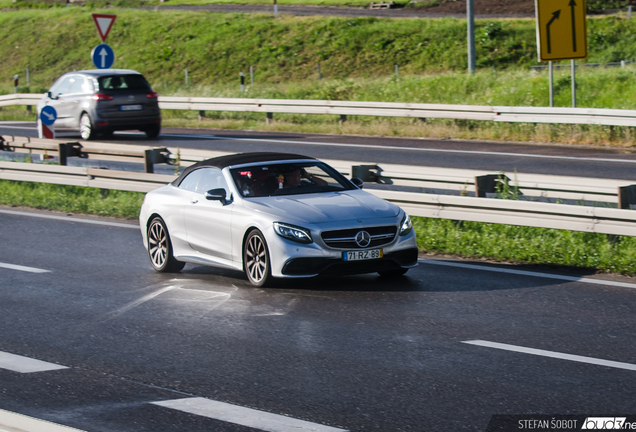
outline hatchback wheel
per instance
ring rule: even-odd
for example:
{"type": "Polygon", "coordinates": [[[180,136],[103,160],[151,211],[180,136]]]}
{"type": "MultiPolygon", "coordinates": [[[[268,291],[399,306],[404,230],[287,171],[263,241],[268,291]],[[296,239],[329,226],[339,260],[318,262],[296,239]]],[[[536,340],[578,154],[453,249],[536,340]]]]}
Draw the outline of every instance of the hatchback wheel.
{"type": "Polygon", "coordinates": [[[261,232],[255,229],[249,233],[245,242],[243,254],[244,269],[250,283],[255,286],[265,286],[272,280],[270,261],[266,242],[261,232]]]}
{"type": "Polygon", "coordinates": [[[145,133],[147,138],[152,139],[157,138],[160,133],[161,127],[159,126],[153,126],[149,128],[144,130],[145,133]]]}
{"type": "Polygon", "coordinates": [[[148,228],[148,252],[151,263],[154,269],[159,272],[178,272],[183,269],[185,263],[174,259],[172,247],[168,231],[162,219],[156,216],[151,222],[148,228]]]}
{"type": "Polygon", "coordinates": [[[86,113],[83,113],[80,120],[80,134],[82,139],[86,140],[90,140],[95,137],[95,133],[90,116],[86,113]]]}

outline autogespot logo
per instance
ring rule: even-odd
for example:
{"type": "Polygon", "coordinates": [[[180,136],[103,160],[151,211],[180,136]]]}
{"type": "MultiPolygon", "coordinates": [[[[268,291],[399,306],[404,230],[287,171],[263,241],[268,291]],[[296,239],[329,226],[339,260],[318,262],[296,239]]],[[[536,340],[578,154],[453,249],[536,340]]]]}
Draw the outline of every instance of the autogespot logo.
{"type": "Polygon", "coordinates": [[[632,426],[636,426],[636,424],[632,423],[626,423],[626,417],[587,417],[582,426],[582,430],[611,430],[632,429],[631,425],[632,426]]]}

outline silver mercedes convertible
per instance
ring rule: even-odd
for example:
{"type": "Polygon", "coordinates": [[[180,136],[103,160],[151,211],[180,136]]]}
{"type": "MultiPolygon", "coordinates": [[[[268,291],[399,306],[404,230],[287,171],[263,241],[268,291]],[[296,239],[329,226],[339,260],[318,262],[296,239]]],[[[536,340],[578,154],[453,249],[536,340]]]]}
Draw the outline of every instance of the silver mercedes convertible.
{"type": "Polygon", "coordinates": [[[176,180],[147,194],[140,212],[140,225],[144,243],[153,267],[158,272],[178,272],[188,263],[217,266],[244,271],[250,283],[256,286],[265,286],[275,278],[310,277],[320,275],[378,273],[383,276],[400,276],[417,265],[418,252],[415,234],[409,216],[397,206],[362,190],[362,181],[356,178],[350,180],[328,165],[311,157],[277,153],[245,153],[204,160],[186,168],[176,180]]]}

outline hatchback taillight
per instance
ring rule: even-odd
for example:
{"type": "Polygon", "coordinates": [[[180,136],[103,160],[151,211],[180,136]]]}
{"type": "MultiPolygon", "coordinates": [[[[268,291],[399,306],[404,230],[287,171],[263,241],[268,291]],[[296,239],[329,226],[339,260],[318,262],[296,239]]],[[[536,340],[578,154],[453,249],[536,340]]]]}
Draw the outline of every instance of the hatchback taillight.
{"type": "Polygon", "coordinates": [[[96,94],[91,98],[96,101],[109,101],[113,100],[113,96],[108,94],[96,94]]]}
{"type": "Polygon", "coordinates": [[[158,97],[158,93],[154,91],[153,91],[146,94],[147,98],[152,99],[157,99],[158,97]]]}

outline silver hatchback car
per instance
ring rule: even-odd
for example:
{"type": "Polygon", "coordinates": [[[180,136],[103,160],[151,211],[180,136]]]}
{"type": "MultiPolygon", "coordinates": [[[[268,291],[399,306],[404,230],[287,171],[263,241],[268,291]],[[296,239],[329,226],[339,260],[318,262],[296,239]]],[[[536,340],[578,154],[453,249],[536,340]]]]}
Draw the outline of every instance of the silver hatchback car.
{"type": "Polygon", "coordinates": [[[161,129],[161,114],[158,104],[158,97],[142,74],[133,70],[119,69],[106,69],[104,70],[90,70],[71,72],[61,76],[39,102],[37,108],[38,114],[45,105],[52,106],[57,112],[57,118],[54,129],[61,131],[79,131],[82,139],[91,140],[98,134],[108,137],[116,130],[141,130],[150,138],[158,137],[161,129]]]}

